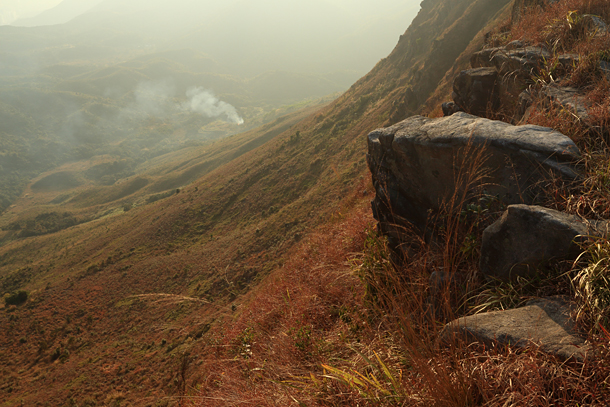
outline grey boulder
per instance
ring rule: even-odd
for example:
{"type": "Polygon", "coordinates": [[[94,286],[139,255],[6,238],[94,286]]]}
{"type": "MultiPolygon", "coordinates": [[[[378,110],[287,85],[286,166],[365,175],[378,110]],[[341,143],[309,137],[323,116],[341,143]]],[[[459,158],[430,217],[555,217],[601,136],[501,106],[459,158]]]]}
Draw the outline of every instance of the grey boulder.
{"type": "Polygon", "coordinates": [[[441,106],[443,112],[443,116],[449,116],[459,111],[462,111],[458,105],[457,105],[453,102],[443,102],[441,106]]]}
{"type": "Polygon", "coordinates": [[[599,17],[594,15],[586,14],[581,16],[580,20],[586,28],[590,35],[594,37],[602,37],[608,34],[609,28],[605,21],[599,17]]]}
{"type": "Polygon", "coordinates": [[[446,325],[439,336],[445,341],[450,341],[457,338],[466,340],[470,342],[480,342],[488,346],[496,344],[524,347],[535,345],[540,346],[541,350],[564,359],[583,360],[586,356],[589,347],[577,333],[574,321],[570,318],[571,306],[560,298],[533,300],[524,307],[503,311],[497,311],[459,318],[446,325]]]}
{"type": "Polygon", "coordinates": [[[539,206],[517,205],[511,205],[497,221],[484,230],[482,239],[480,269],[484,275],[505,281],[514,280],[517,276],[528,277],[535,275],[539,267],[548,265],[552,260],[574,259],[582,252],[579,244],[587,240],[588,236],[596,236],[603,235],[604,226],[599,222],[590,222],[575,216],[539,206]]]}
{"type": "Polygon", "coordinates": [[[429,214],[448,204],[457,191],[476,192],[464,189],[475,188],[467,179],[478,165],[486,174],[480,180],[488,194],[496,195],[506,204],[534,202],[537,195],[544,194],[544,182],[550,173],[570,181],[578,177],[574,165],[580,156],[579,150],[569,138],[552,129],[533,125],[515,126],[503,122],[484,119],[461,112],[457,112],[451,116],[435,119],[418,116],[411,117],[391,127],[375,130],[368,135],[368,152],[367,159],[376,191],[376,196],[373,202],[373,214],[380,223],[381,230],[385,232],[384,225],[396,224],[408,227],[412,224],[422,231],[426,229],[429,214]],[[474,163],[478,154],[480,163],[474,163]]]}

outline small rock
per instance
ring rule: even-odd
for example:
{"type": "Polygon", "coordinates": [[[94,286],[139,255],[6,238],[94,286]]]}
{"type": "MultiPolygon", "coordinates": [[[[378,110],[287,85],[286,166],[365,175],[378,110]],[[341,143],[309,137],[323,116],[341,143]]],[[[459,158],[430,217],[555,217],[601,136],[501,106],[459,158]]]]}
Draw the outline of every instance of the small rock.
{"type": "Polygon", "coordinates": [[[462,110],[453,102],[446,102],[441,105],[441,106],[443,113],[444,116],[450,116],[455,113],[462,110]]]}
{"type": "Polygon", "coordinates": [[[587,14],[580,16],[580,20],[584,25],[591,36],[598,37],[606,36],[609,32],[608,24],[598,16],[587,14]]]}
{"type": "Polygon", "coordinates": [[[508,50],[513,50],[518,49],[526,47],[525,46],[523,42],[519,40],[514,40],[505,46],[505,49],[508,50]]]}
{"type": "Polygon", "coordinates": [[[504,311],[497,311],[459,318],[446,325],[440,335],[441,339],[448,341],[458,336],[470,342],[481,342],[489,346],[495,343],[520,347],[527,347],[533,344],[538,345],[543,351],[566,360],[570,359],[583,360],[589,348],[581,337],[577,334],[574,321],[570,318],[571,310],[570,305],[560,298],[533,300],[523,307],[504,311]]]}
{"type": "Polygon", "coordinates": [[[565,69],[570,71],[574,69],[578,64],[580,61],[580,56],[577,54],[562,54],[558,56],[557,62],[565,69]]]}
{"type": "Polygon", "coordinates": [[[531,112],[534,100],[530,90],[525,90],[519,94],[518,102],[518,106],[516,115],[513,122],[521,123],[526,122],[531,112]]]}

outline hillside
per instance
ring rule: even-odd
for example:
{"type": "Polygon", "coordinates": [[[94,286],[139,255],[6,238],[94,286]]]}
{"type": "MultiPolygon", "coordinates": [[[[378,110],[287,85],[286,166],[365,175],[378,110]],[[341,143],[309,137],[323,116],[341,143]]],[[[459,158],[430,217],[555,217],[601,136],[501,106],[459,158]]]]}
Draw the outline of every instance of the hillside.
{"type": "MultiPolygon", "coordinates": [[[[391,125],[419,112],[438,112],[438,102],[448,100],[453,79],[498,28],[508,23],[513,0],[423,0],[420,11],[388,57],[336,99],[269,109],[251,130],[204,144],[188,141],[188,119],[169,124],[151,118],[142,129],[147,133],[159,133],[158,143],[144,161],[128,155],[87,154],[80,161],[50,165],[33,178],[15,204],[1,215],[0,286],[13,303],[0,304],[1,350],[0,406],[31,405],[111,406],[312,405],[485,405],[485,398],[497,390],[484,387],[485,377],[511,377],[509,370],[560,376],[570,369],[538,354],[472,350],[457,347],[431,355],[409,346],[413,343],[423,346],[434,327],[404,324],[408,320],[424,319],[422,308],[401,306],[375,289],[389,286],[397,298],[410,298],[402,277],[391,274],[390,258],[382,239],[375,236],[369,202],[373,193],[366,161],[366,135],[375,128],[391,125]],[[166,147],[167,133],[184,142],[166,147]],[[27,299],[21,302],[20,291],[27,291],[27,299]]],[[[110,75],[141,76],[151,61],[141,57],[124,64],[71,76],[75,79],[58,82],[65,94],[85,98],[75,86],[87,86],[87,95],[95,95],[96,81],[110,75]]],[[[227,79],[227,86],[251,87],[251,92],[266,92],[269,82],[283,78],[283,74],[234,83],[227,79]]],[[[214,63],[197,52],[182,57],[185,65],[214,63]]],[[[120,148],[142,152],[147,148],[136,139],[123,140],[120,148]]],[[[404,271],[427,273],[428,257],[404,271]]],[[[246,107],[228,90],[222,95],[246,113],[246,107]]],[[[525,384],[560,386],[560,381],[531,380],[525,384]]],[[[431,245],[430,262],[443,262],[442,255],[431,245]]],[[[222,131],[222,123],[209,122],[208,132],[222,131]]],[[[270,92],[260,97],[267,101],[282,97],[270,92]]],[[[496,389],[511,395],[512,383],[496,389]]],[[[13,115],[33,127],[27,116],[13,115]]],[[[413,248],[426,246],[414,238],[413,248]]]]}

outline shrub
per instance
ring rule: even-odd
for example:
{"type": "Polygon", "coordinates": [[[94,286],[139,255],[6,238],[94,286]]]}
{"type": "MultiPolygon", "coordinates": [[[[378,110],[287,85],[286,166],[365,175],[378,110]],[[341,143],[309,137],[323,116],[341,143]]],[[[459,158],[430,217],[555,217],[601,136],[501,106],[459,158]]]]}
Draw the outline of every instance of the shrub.
{"type": "Polygon", "coordinates": [[[15,305],[17,306],[22,304],[26,302],[28,298],[29,295],[27,291],[26,291],[21,290],[16,292],[12,293],[5,297],[5,304],[8,305],[15,305]]]}

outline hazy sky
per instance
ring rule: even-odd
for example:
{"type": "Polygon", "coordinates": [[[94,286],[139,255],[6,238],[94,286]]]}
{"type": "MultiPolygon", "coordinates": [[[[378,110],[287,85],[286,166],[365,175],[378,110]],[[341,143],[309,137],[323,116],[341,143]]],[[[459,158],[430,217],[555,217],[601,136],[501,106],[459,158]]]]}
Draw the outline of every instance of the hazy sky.
{"type": "Polygon", "coordinates": [[[60,3],[63,0],[0,0],[0,24],[8,24],[17,19],[20,18],[30,17],[35,15],[60,3]]]}
{"type": "MultiPolygon", "coordinates": [[[[51,8],[62,2],[62,0],[0,0],[0,25],[5,24],[9,24],[18,19],[32,17],[47,9],[51,8]]],[[[365,13],[369,12],[373,10],[385,9],[391,13],[393,8],[406,8],[420,2],[420,0],[327,0],[341,7],[349,8],[352,11],[361,11],[365,13]]],[[[231,3],[224,0],[217,0],[221,3],[231,3]]],[[[298,1],[308,1],[306,0],[295,0],[298,1]]]]}

